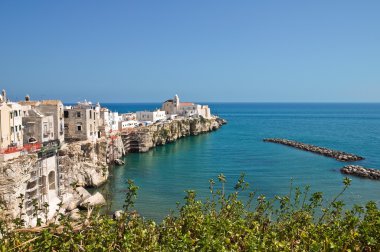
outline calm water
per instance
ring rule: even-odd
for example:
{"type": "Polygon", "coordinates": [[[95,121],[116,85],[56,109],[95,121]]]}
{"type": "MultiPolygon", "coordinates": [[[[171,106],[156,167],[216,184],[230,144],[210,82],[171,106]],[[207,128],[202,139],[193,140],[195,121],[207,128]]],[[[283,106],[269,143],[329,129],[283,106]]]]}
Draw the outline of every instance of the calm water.
{"type": "MultiPolygon", "coordinates": [[[[207,196],[209,178],[216,178],[218,174],[224,173],[229,183],[228,188],[232,188],[240,173],[244,172],[253,189],[270,197],[276,195],[286,194],[289,190],[290,180],[294,178],[294,184],[301,186],[310,185],[313,191],[322,191],[327,198],[331,198],[338,193],[342,186],[343,175],[338,170],[345,164],[332,159],[275,144],[262,142],[263,138],[272,137],[287,138],[340,150],[364,156],[366,160],[355,163],[368,167],[380,168],[380,104],[241,104],[218,104],[210,104],[213,112],[228,120],[228,125],[213,133],[182,139],[173,144],[156,148],[147,153],[139,154],[129,154],[126,158],[127,166],[113,168],[110,181],[100,190],[106,190],[110,193],[113,210],[121,209],[127,185],[127,179],[133,179],[140,188],[136,208],[144,217],[160,220],[183,199],[185,190],[194,189],[202,196],[207,196]]],[[[380,182],[352,177],[353,184],[343,197],[351,203],[362,203],[371,199],[380,204],[380,182]]],[[[113,110],[124,112],[157,108],[160,104],[103,104],[113,110]]]]}

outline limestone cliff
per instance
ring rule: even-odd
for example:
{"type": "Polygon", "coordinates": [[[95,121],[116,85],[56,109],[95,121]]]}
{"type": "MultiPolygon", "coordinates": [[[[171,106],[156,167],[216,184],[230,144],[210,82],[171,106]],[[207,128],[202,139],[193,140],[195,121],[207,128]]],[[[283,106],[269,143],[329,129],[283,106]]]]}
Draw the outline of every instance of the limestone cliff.
{"type": "Polygon", "coordinates": [[[130,144],[129,151],[132,152],[145,152],[152,148],[156,146],[163,145],[167,143],[173,142],[178,139],[187,136],[192,136],[216,130],[220,128],[226,121],[222,119],[218,118],[207,119],[203,118],[185,118],[181,119],[172,120],[167,122],[162,122],[139,128],[128,136],[130,144]]]}
{"type": "Polygon", "coordinates": [[[121,158],[124,154],[123,144],[120,137],[114,136],[115,137],[105,139],[105,138],[100,139],[96,142],[82,141],[63,145],[59,152],[59,168],[60,170],[62,187],[66,189],[72,187],[73,184],[85,187],[97,187],[106,182],[109,175],[108,166],[116,159],[121,158]]]}
{"type": "Polygon", "coordinates": [[[21,156],[15,159],[5,162],[0,162],[0,197],[2,204],[2,208],[0,211],[3,218],[8,215],[13,218],[19,213],[19,205],[21,201],[19,198],[20,195],[25,195],[27,184],[31,177],[31,171],[34,169],[37,162],[37,154],[21,156]]]}

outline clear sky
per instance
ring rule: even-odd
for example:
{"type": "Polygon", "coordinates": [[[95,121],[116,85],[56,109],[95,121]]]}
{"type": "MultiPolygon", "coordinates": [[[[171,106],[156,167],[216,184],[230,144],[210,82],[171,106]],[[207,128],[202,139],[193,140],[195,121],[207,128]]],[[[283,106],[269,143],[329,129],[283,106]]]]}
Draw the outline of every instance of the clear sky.
{"type": "Polygon", "coordinates": [[[57,98],[67,102],[74,102],[85,98],[94,102],[159,102],[178,93],[184,100],[199,101],[283,102],[380,102],[380,0],[320,0],[316,1],[270,0],[193,0],[189,1],[143,0],[102,1],[88,0],[42,1],[0,0],[0,88],[5,88],[13,100],[22,99],[27,93],[34,99],[57,98]]]}

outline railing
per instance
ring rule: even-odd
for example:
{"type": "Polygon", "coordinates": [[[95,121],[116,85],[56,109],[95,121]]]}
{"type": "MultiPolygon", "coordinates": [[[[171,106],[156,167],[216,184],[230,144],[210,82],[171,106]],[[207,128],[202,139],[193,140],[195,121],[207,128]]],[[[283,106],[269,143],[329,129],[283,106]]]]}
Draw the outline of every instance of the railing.
{"type": "Polygon", "coordinates": [[[2,149],[0,149],[0,154],[9,154],[18,152],[22,151],[31,152],[35,152],[41,149],[42,145],[39,143],[34,143],[30,144],[24,144],[23,147],[19,147],[15,146],[16,147],[10,147],[2,149]]]}
{"type": "Polygon", "coordinates": [[[42,145],[41,143],[33,143],[31,144],[24,144],[23,149],[24,151],[31,152],[35,152],[41,149],[42,145]]]}

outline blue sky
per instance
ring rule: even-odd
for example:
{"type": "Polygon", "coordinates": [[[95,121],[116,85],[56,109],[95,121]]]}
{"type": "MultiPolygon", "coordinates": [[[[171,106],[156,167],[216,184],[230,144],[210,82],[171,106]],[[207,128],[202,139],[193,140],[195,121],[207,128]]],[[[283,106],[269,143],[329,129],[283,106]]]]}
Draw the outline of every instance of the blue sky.
{"type": "Polygon", "coordinates": [[[131,0],[115,1],[74,0],[60,1],[24,1],[0,0],[0,88],[5,88],[14,100],[23,98],[26,93],[35,99],[57,98],[69,102],[85,99],[104,102],[154,102],[163,100],[177,93],[186,100],[203,101],[280,102],[380,102],[380,0],[357,1],[343,0],[295,1],[249,0],[229,1],[225,0],[159,1],[131,0]]]}

